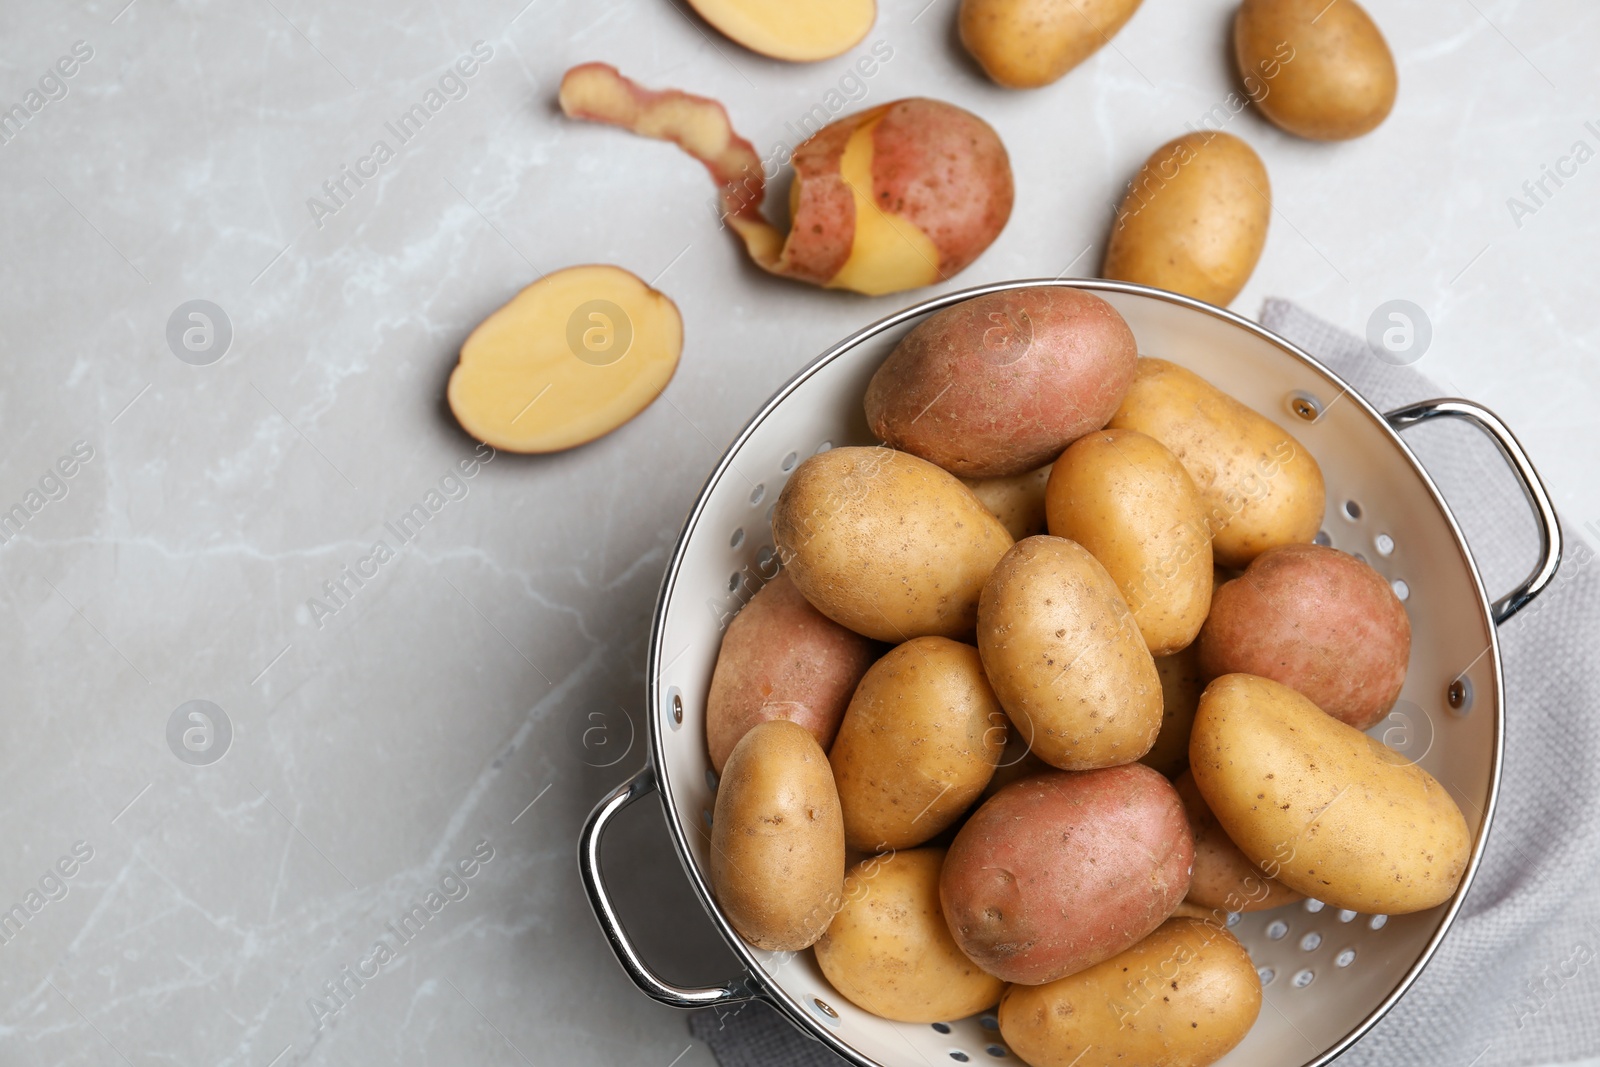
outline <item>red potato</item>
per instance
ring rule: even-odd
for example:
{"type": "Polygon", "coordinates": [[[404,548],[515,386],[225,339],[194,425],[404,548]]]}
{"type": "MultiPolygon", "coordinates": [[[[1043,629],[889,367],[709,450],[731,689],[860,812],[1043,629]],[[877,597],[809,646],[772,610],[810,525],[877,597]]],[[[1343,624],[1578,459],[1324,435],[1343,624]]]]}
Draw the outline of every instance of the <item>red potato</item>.
{"type": "Polygon", "coordinates": [[[1134,377],[1138,355],[1131,329],[1111,305],[1093,294],[1065,287],[1039,287],[978,296],[937,313],[906,334],[872,378],[864,399],[871,430],[893,447],[915,454],[963,477],[986,478],[1020,475],[1052,462],[1074,440],[1105,425],[1117,409],[1134,377]]]}
{"type": "Polygon", "coordinates": [[[875,658],[879,646],[825,616],[806,600],[784,571],[763,586],[730,623],[722,641],[707,700],[706,735],[712,766],[720,774],[735,745],[755,724],[772,719],[788,719],[806,728],[825,751],[832,743],[854,689],[875,658]]]}
{"type": "Polygon", "coordinates": [[[950,847],[941,878],[940,896],[945,917],[958,945],[978,966],[1007,981],[1036,986],[1080,971],[1135,945],[1171,915],[1188,890],[1193,848],[1182,804],[1171,783],[1150,768],[1134,764],[1086,772],[1048,772],[1024,779],[1001,790],[968,819],[950,847]]]}
{"type": "Polygon", "coordinates": [[[1346,553],[1316,544],[1293,544],[1267,550],[1255,559],[1240,577],[1219,587],[1199,639],[1201,669],[1208,679],[1238,672],[1266,678],[1294,688],[1331,716],[1362,731],[1373,726],[1393,707],[1404,683],[1409,660],[1410,626],[1405,609],[1386,580],[1367,564],[1346,553]]]}
{"type": "Polygon", "coordinates": [[[706,165],[720,189],[721,216],[743,241],[754,263],[771,273],[827,287],[877,295],[928,285],[951,277],[971,263],[1000,233],[1010,216],[1014,193],[1008,154],[993,129],[979,117],[949,104],[921,97],[896,101],[837,119],[779,161],[794,163],[789,232],[783,233],[762,215],[767,167],[748,140],[737,135],[721,103],[677,90],[648,91],[606,64],[586,63],[568,70],[560,88],[560,106],[569,117],[619,126],[644,136],[673,142],[706,165]]]}

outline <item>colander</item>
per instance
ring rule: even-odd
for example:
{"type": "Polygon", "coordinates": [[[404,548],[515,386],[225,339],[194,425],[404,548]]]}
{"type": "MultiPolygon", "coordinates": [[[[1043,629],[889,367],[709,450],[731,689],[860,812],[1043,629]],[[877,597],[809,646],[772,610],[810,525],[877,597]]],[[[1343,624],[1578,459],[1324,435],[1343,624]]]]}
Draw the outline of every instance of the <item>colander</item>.
{"type": "Polygon", "coordinates": [[[601,927],[625,971],[646,995],[669,1006],[736,1012],[748,1000],[765,1000],[809,1035],[859,1067],[921,1067],[946,1061],[1019,1061],[1005,1046],[990,1015],[929,1025],[887,1022],[857,1008],[831,989],[809,953],[771,953],[747,947],[715,905],[708,880],[709,827],[716,786],[704,738],[704,707],[722,632],[734,613],[777,568],[769,515],[784,481],[802,459],[836,445],[874,444],[861,404],[867,381],[903,334],[929,314],[974,296],[1030,286],[1067,286],[1097,293],[1117,308],[1132,328],[1141,352],[1185,366],[1288,429],[1314,453],[1326,478],[1328,506],[1321,541],[1362,556],[1390,581],[1411,615],[1413,639],[1409,674],[1395,714],[1372,729],[1450,788],[1475,835],[1474,851],[1455,897],[1430,911],[1400,916],[1355,914],[1314,901],[1228,919],[1260,970],[1266,1004],[1248,1037],[1221,1062],[1232,1067],[1328,1063],[1373,1027],[1413,983],[1446,934],[1476,873],[1497,801],[1503,740],[1502,668],[1496,629],[1547,586],[1560,562],[1561,537],[1553,508],[1534,468],[1509,430],[1493,413],[1467,400],[1439,399],[1382,414],[1308,354],[1249,320],[1185,297],[1126,283],[1077,279],[1004,282],[939,296],[881,320],[830,349],[782,388],[752,419],[714,469],[684,527],[664,576],[649,648],[647,702],[650,764],[595,807],[579,837],[579,870],[601,927]],[[619,811],[653,791],[659,792],[673,843],[699,899],[746,972],[720,986],[687,990],[661,979],[639,955],[620,922],[600,872],[600,838],[619,811]],[[1430,477],[1401,437],[1401,430],[1434,418],[1464,419],[1490,436],[1512,469],[1537,517],[1539,564],[1517,588],[1491,603],[1458,525],[1430,477]]]}

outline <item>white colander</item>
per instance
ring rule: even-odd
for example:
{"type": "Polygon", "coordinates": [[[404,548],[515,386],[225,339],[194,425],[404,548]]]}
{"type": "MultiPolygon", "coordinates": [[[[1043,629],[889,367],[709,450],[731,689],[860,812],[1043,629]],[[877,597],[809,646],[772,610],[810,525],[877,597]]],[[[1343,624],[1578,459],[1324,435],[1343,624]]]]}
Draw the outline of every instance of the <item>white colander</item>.
{"type": "Polygon", "coordinates": [[[753,998],[768,1001],[805,1032],[861,1067],[922,1067],[948,1061],[1020,1061],[1004,1046],[991,1015],[930,1025],[886,1022],[857,1008],[833,991],[808,953],[771,953],[747,947],[717,908],[708,881],[709,828],[715,787],[704,736],[704,706],[725,623],[775,569],[770,509],[798,461],[835,445],[874,444],[861,404],[867,381],[898,340],[925,316],[973,296],[1036,285],[1062,285],[1095,292],[1115,306],[1132,328],[1141,353],[1182,364],[1288,429],[1318,458],[1328,491],[1324,541],[1365,558],[1393,583],[1411,616],[1413,639],[1409,674],[1396,713],[1373,729],[1448,786],[1477,836],[1470,864],[1454,899],[1427,912],[1391,917],[1338,911],[1314,901],[1235,918],[1233,928],[1260,969],[1266,1003],[1248,1036],[1223,1065],[1325,1065],[1374,1025],[1416,979],[1450,926],[1476,871],[1496,803],[1502,748],[1502,673],[1496,627],[1539,593],[1554,575],[1561,553],[1560,529],[1543,485],[1513,436],[1491,412],[1464,400],[1436,400],[1382,415],[1311,356],[1252,322],[1198,301],[1142,286],[1098,280],[1004,282],[940,296],[884,319],[829,350],[781,389],[740,434],[709,478],[682,531],[662,584],[649,651],[648,721],[650,764],[597,805],[579,839],[580,872],[600,924],[628,975],[651,998],[675,1007],[728,1009],[753,998]],[[719,988],[683,989],[664,981],[640,958],[620,923],[599,871],[600,837],[621,808],[659,789],[671,837],[699,899],[747,972],[719,988]],[[1522,484],[1540,527],[1540,564],[1517,589],[1491,604],[1459,528],[1433,482],[1397,432],[1434,416],[1466,419],[1490,435],[1522,484]]]}

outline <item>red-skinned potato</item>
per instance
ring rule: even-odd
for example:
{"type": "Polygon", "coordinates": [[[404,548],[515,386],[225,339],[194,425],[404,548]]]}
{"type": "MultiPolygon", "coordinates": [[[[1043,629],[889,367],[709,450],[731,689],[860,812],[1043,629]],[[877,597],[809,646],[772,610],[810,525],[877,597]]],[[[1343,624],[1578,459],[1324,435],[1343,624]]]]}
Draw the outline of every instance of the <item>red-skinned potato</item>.
{"type": "Polygon", "coordinates": [[[879,646],[823,615],[804,598],[785,572],[781,572],[763,586],[735,617],[724,635],[712,679],[706,708],[706,735],[713,768],[720,774],[736,742],[757,723],[778,717],[792,721],[808,729],[825,751],[832,743],[856,685],[871,664],[879,646]]]}
{"type": "Polygon", "coordinates": [[[1386,580],[1369,565],[1342,551],[1315,544],[1296,544],[1270,549],[1256,558],[1240,577],[1219,587],[1199,641],[1201,669],[1209,679],[1232,673],[1251,674],[1291,686],[1333,717],[1362,731],[1373,726],[1392,708],[1405,681],[1410,652],[1410,625],[1406,610],[1386,580]]]}
{"type": "Polygon", "coordinates": [[[1183,806],[1171,784],[1154,770],[1135,764],[1086,772],[1051,771],[1023,779],[1001,790],[969,818],[950,847],[941,877],[940,895],[945,917],[958,945],[975,963],[1006,981],[1036,985],[1081,971],[1134,945],[1169,917],[1187,892],[1193,851],[1183,806]]]}
{"type": "Polygon", "coordinates": [[[765,190],[765,165],[750,143],[733,130],[725,108],[715,101],[676,90],[648,91],[605,64],[586,63],[566,71],[560,90],[560,106],[569,117],[619,126],[644,136],[673,142],[706,165],[720,189],[720,215],[742,240],[754,263],[771,273],[819,285],[877,295],[928,285],[951,277],[972,262],[996,238],[1009,218],[1014,194],[1009,158],[996,133],[981,118],[952,105],[926,98],[903,99],[840,118],[795,149],[789,232],[784,234],[760,213],[765,190]]]}
{"type": "Polygon", "coordinates": [[[1093,294],[1065,287],[1044,286],[978,296],[937,313],[906,334],[874,375],[866,391],[865,408],[871,430],[893,447],[918,455],[962,477],[987,478],[1020,475],[1052,462],[1074,440],[1105,425],[1117,409],[1134,376],[1138,350],[1130,328],[1110,304],[1093,294]]]}

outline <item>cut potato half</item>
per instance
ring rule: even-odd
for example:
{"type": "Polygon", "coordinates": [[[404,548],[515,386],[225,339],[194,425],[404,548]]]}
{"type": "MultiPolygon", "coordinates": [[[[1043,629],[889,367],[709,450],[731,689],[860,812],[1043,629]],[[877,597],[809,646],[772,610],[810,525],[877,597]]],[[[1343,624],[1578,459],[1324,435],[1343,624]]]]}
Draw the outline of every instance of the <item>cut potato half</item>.
{"type": "Polygon", "coordinates": [[[529,285],[477,327],[464,342],[447,390],[449,405],[463,428],[477,439],[507,452],[542,453],[569,449],[609,433],[642,411],[663,391],[676,369],[682,348],[682,319],[674,302],[625,269],[608,265],[585,265],[554,272],[529,285]]]}
{"type": "Polygon", "coordinates": [[[841,55],[859,43],[871,29],[876,17],[876,0],[690,0],[691,6],[717,30],[735,42],[763,56],[795,62],[817,61],[841,55]]]}

